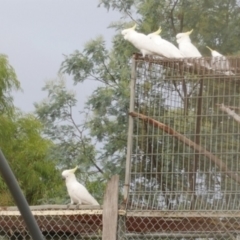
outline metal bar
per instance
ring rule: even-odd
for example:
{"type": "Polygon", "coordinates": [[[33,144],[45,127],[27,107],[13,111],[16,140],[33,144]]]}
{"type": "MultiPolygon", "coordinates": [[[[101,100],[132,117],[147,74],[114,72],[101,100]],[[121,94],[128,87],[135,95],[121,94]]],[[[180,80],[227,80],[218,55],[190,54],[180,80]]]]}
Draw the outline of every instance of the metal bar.
{"type": "Polygon", "coordinates": [[[0,172],[8,187],[19,209],[24,220],[31,235],[34,240],[42,240],[44,239],[35,219],[22,192],[14,175],[10,167],[1,150],[0,151],[0,172]]]}
{"type": "Polygon", "coordinates": [[[127,213],[127,217],[131,217],[154,218],[164,219],[164,218],[168,219],[173,218],[198,218],[196,217],[203,218],[207,218],[205,219],[212,218],[240,218],[240,213],[238,210],[232,211],[215,211],[203,210],[199,210],[191,211],[193,210],[185,211],[179,211],[173,210],[169,211],[155,210],[128,210],[127,213]]]}
{"type": "MultiPolygon", "coordinates": [[[[197,115],[196,119],[195,138],[195,143],[199,145],[200,145],[200,134],[201,130],[202,112],[202,103],[203,85],[203,79],[201,79],[199,83],[200,85],[199,92],[197,100],[197,115]]],[[[191,209],[195,209],[196,193],[195,195],[196,187],[196,177],[199,161],[199,152],[195,152],[197,151],[195,149],[194,159],[192,169],[191,188],[192,193],[193,195],[193,199],[191,205],[191,209]]]]}
{"type": "MultiPolygon", "coordinates": [[[[36,210],[43,211],[64,211],[64,210],[68,212],[72,210],[74,210],[74,213],[78,212],[78,214],[81,214],[81,212],[85,213],[89,210],[89,214],[98,214],[102,213],[102,206],[92,205],[80,205],[77,210],[75,205],[70,205],[68,208],[68,205],[60,205],[54,204],[56,205],[48,204],[45,205],[37,205],[29,206],[30,210],[33,211],[38,211],[36,210]]],[[[18,211],[18,208],[15,206],[6,206],[5,208],[4,206],[4,211],[18,211]]],[[[2,209],[0,209],[0,214],[2,211],[2,209]]]]}
{"type": "MultiPolygon", "coordinates": [[[[124,201],[126,204],[128,195],[129,190],[130,178],[131,159],[132,149],[132,144],[133,126],[134,124],[133,119],[134,118],[129,115],[128,135],[127,140],[127,148],[126,165],[125,176],[124,195],[124,201]]],[[[135,92],[136,72],[136,64],[135,53],[132,57],[131,75],[130,88],[130,99],[129,112],[135,111],[134,110],[134,106],[135,92]]]]}
{"type": "Polygon", "coordinates": [[[168,238],[168,237],[180,239],[185,238],[201,238],[199,237],[206,238],[214,238],[218,237],[220,238],[224,237],[228,237],[228,234],[224,232],[215,232],[217,233],[212,232],[208,232],[204,233],[200,232],[182,233],[183,232],[175,233],[170,233],[172,232],[166,233],[162,233],[159,232],[155,233],[127,233],[126,236],[127,239],[148,239],[146,238],[153,239],[160,239],[160,237],[168,238]]]}

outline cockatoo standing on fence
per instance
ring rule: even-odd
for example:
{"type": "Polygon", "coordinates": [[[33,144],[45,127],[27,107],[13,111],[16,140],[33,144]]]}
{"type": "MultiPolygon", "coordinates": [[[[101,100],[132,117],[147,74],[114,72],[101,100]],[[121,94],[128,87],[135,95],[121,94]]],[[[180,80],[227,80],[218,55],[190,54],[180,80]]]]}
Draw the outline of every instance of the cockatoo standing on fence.
{"type": "Polygon", "coordinates": [[[193,29],[192,30],[184,33],[178,33],[176,36],[176,38],[179,48],[180,51],[184,57],[194,58],[195,57],[202,57],[201,53],[198,50],[191,42],[191,40],[189,36],[192,33],[193,29]]]}
{"type": "Polygon", "coordinates": [[[214,50],[207,46],[206,46],[211,52],[212,58],[211,62],[211,66],[214,70],[223,71],[224,71],[225,74],[230,75],[234,75],[230,70],[230,64],[226,57],[221,54],[218,52],[214,50]]]}
{"type": "Polygon", "coordinates": [[[62,177],[65,179],[66,183],[67,190],[71,200],[71,204],[77,203],[75,204],[79,205],[81,204],[90,205],[99,205],[99,204],[94,198],[83,185],[78,182],[74,174],[78,167],[73,168],[75,169],[65,170],[62,173],[62,177]]]}
{"type": "Polygon", "coordinates": [[[128,41],[138,49],[140,50],[144,58],[146,54],[147,55],[155,55],[164,57],[168,58],[172,58],[173,56],[173,54],[168,51],[166,51],[165,46],[157,44],[151,40],[148,36],[142,33],[140,33],[135,30],[136,26],[136,24],[131,28],[130,28],[122,30],[121,34],[123,35],[124,39],[128,41]]]}
{"type": "Polygon", "coordinates": [[[147,35],[156,45],[160,46],[163,52],[162,55],[167,56],[169,57],[167,58],[183,58],[183,56],[180,51],[175,45],[168,41],[160,37],[162,36],[158,35],[161,33],[161,28],[160,28],[155,32],[151,33],[147,35]]]}
{"type": "Polygon", "coordinates": [[[122,30],[121,34],[123,35],[124,39],[128,41],[132,44],[138,49],[139,49],[142,54],[143,58],[144,57],[147,55],[154,55],[154,53],[149,50],[151,42],[149,38],[144,34],[142,33],[138,33],[135,29],[137,25],[136,24],[131,28],[130,28],[122,30]]]}
{"type": "MultiPolygon", "coordinates": [[[[176,36],[177,44],[178,42],[179,49],[183,56],[187,58],[201,58],[202,56],[198,49],[191,43],[191,40],[189,36],[192,33],[193,29],[190,31],[182,33],[178,33],[176,36]]],[[[203,59],[199,61],[200,65],[205,67],[209,69],[211,68],[207,62],[203,59]]],[[[196,60],[195,63],[197,63],[196,60]]]]}

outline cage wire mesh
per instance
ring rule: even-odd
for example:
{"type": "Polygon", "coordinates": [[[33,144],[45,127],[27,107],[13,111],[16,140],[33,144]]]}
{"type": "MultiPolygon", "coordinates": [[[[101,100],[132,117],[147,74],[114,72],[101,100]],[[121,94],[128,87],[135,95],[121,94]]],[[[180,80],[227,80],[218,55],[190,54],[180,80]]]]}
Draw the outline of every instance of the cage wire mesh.
{"type": "MultiPolygon", "coordinates": [[[[75,207],[68,210],[64,209],[59,209],[57,210],[55,206],[46,208],[39,206],[31,211],[34,215],[38,225],[45,239],[66,239],[64,240],[73,239],[86,239],[90,240],[92,239],[96,240],[98,239],[102,239],[102,215],[100,210],[95,207],[86,207],[82,209],[75,209],[75,207]]],[[[15,239],[32,239],[30,235],[26,225],[24,221],[16,207],[7,207],[4,209],[2,208],[0,212],[0,240],[15,239]]]]}
{"type": "MultiPolygon", "coordinates": [[[[62,186],[65,190],[64,194],[60,196],[62,203],[57,204],[54,199],[49,199],[45,202],[41,199],[39,199],[39,205],[35,206],[30,206],[31,211],[34,216],[42,234],[44,239],[49,240],[62,239],[69,240],[80,239],[95,240],[102,239],[102,201],[104,193],[104,186],[102,182],[94,184],[94,187],[99,190],[97,195],[91,187],[84,181],[85,177],[85,173],[82,173],[79,181],[84,184],[91,193],[95,197],[99,200],[100,206],[84,205],[80,205],[78,206],[70,204],[70,199],[64,181],[62,186]]],[[[15,203],[10,191],[6,188],[1,191],[0,206],[0,240],[27,239],[33,239],[25,222],[15,203]]]]}
{"type": "MultiPolygon", "coordinates": [[[[130,153],[126,165],[126,176],[130,176],[129,181],[125,182],[125,187],[129,188],[126,209],[119,211],[117,240],[140,239],[240,239],[240,201],[239,190],[240,180],[239,165],[240,137],[239,133],[240,117],[240,58],[209,58],[176,60],[172,59],[141,58],[137,53],[133,58],[133,74],[131,82],[131,101],[129,127],[132,123],[129,133],[128,149],[130,153]],[[127,173],[128,163],[131,169],[127,173]]],[[[78,210],[74,209],[41,209],[41,207],[32,211],[43,234],[45,239],[102,239],[102,209],[87,208],[78,210]]],[[[0,239],[32,239],[18,210],[7,207],[0,207],[0,239]]]]}
{"type": "Polygon", "coordinates": [[[137,54],[133,58],[133,68],[135,72],[132,78],[134,82],[134,90],[131,95],[134,104],[129,115],[133,118],[133,128],[131,144],[129,195],[127,205],[127,217],[125,221],[125,231],[127,239],[238,239],[240,235],[240,217],[239,212],[240,204],[240,175],[239,171],[240,133],[240,58],[207,58],[176,60],[172,60],[148,58],[144,59],[137,54]]]}

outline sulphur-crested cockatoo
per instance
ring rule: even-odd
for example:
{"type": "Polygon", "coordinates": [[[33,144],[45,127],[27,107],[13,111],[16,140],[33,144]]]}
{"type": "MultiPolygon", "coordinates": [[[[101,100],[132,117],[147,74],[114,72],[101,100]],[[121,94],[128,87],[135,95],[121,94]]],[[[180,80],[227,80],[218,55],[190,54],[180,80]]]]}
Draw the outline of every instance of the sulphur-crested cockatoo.
{"type": "Polygon", "coordinates": [[[191,42],[191,40],[189,36],[192,33],[193,29],[190,31],[182,33],[178,33],[176,36],[176,38],[179,48],[180,51],[184,57],[194,58],[195,57],[202,57],[201,53],[198,50],[191,42]]]}
{"type": "Polygon", "coordinates": [[[62,173],[62,177],[65,179],[66,183],[67,190],[71,200],[71,203],[69,204],[73,204],[75,203],[78,205],[82,204],[89,205],[99,205],[99,204],[94,198],[83,185],[78,182],[74,174],[78,167],[73,168],[75,169],[65,170],[62,173]]]}
{"type": "Polygon", "coordinates": [[[183,56],[180,51],[175,45],[168,41],[160,37],[162,36],[158,35],[161,33],[161,27],[156,31],[147,35],[153,42],[159,46],[161,46],[162,51],[164,56],[168,56],[170,58],[183,58],[183,56]]]}
{"type": "Polygon", "coordinates": [[[218,52],[214,50],[207,46],[206,46],[211,52],[212,57],[211,61],[211,65],[212,69],[220,71],[224,71],[225,74],[230,75],[234,75],[230,70],[230,66],[229,62],[226,57],[221,54],[218,52]]]}
{"type": "Polygon", "coordinates": [[[172,55],[165,51],[165,47],[160,44],[160,45],[157,44],[152,41],[149,37],[142,33],[137,32],[135,29],[136,28],[136,24],[131,28],[130,28],[122,30],[121,34],[123,35],[124,39],[128,41],[132,44],[138,49],[140,50],[144,58],[146,54],[147,55],[156,55],[165,57],[170,58],[172,57],[172,55]]]}
{"type": "MultiPolygon", "coordinates": [[[[193,29],[190,31],[182,33],[178,33],[176,36],[177,44],[178,42],[179,49],[183,56],[187,58],[201,58],[202,56],[198,49],[191,43],[191,40],[189,36],[193,31],[193,29]]],[[[205,67],[209,69],[211,68],[207,62],[203,59],[201,59],[199,63],[200,63],[200,65],[205,67]]]]}
{"type": "Polygon", "coordinates": [[[134,45],[137,49],[139,49],[143,56],[144,58],[145,56],[146,55],[154,55],[154,53],[148,50],[148,45],[150,45],[151,41],[147,37],[145,34],[139,33],[135,30],[137,25],[136,24],[131,28],[130,28],[122,30],[121,34],[123,35],[124,39],[128,41],[134,45]]]}

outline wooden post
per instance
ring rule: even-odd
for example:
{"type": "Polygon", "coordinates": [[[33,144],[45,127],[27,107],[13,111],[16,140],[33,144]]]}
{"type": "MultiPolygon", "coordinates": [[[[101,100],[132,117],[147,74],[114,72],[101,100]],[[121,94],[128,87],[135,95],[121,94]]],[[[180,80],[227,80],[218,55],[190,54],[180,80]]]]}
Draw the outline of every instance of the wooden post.
{"type": "MultiPolygon", "coordinates": [[[[130,184],[131,178],[130,180],[131,174],[130,175],[131,169],[131,165],[133,138],[132,140],[133,136],[134,121],[132,116],[130,114],[128,122],[127,145],[126,163],[125,176],[125,181],[123,194],[124,196],[123,200],[126,205],[127,202],[128,194],[129,192],[130,184]]],[[[135,100],[135,93],[136,73],[136,68],[137,64],[136,59],[136,55],[135,53],[132,57],[131,75],[130,88],[130,99],[129,112],[134,112],[135,100]]]]}
{"type": "Polygon", "coordinates": [[[118,175],[114,175],[108,183],[106,189],[104,197],[103,210],[103,227],[102,240],[116,240],[117,238],[117,231],[118,211],[118,191],[119,177],[118,175]]]}

